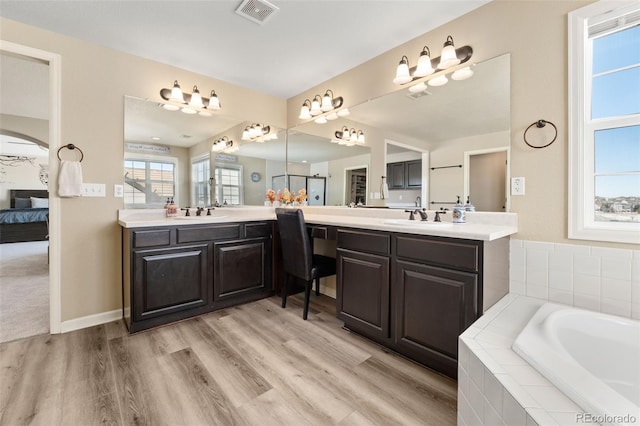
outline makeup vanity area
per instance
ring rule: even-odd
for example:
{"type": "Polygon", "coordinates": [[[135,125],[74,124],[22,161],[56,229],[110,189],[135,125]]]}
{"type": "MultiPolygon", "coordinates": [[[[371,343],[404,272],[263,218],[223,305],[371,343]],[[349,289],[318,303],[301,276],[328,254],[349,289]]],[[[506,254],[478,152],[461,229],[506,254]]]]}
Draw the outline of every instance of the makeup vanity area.
{"type": "MultiPolygon", "coordinates": [[[[429,96],[417,98],[400,91],[349,108],[352,114],[321,126],[311,121],[290,129],[269,129],[278,138],[255,142],[240,137],[253,122],[220,115],[201,117],[163,110],[157,102],[125,97],[125,209],[118,212],[123,235],[123,315],[130,333],[278,294],[283,281],[282,256],[274,208],[262,206],[268,189],[276,189],[282,176],[315,177],[326,182],[321,195],[306,187],[309,198],[325,204],[302,207],[315,252],[337,257],[337,276],[323,292],[336,299],[336,314],[346,328],[451,377],[457,377],[457,337],[487,309],[508,292],[509,236],[517,232],[517,216],[510,212],[506,185],[508,163],[495,167],[500,183],[492,183],[490,192],[472,187],[487,171],[474,175],[472,157],[499,152],[508,154],[510,140],[509,107],[509,54],[474,65],[475,75],[468,81],[454,81],[446,86],[429,88],[429,96]],[[141,166],[161,168],[170,163],[170,174],[177,173],[173,194],[180,207],[230,203],[211,211],[211,215],[166,217],[161,195],[145,194],[155,202],[138,204],[136,197],[154,182],[137,177],[141,166]],[[466,223],[452,223],[451,212],[442,215],[442,223],[434,222],[434,210],[451,209],[458,194],[479,204],[494,197],[498,202],[467,214],[466,223]],[[405,185],[392,182],[387,192],[376,170],[395,170],[398,164],[411,166],[405,185]],[[366,136],[366,143],[347,145],[338,142],[338,128],[355,128],[366,136]],[[176,127],[171,145],[165,138],[155,147],[142,140],[149,134],[167,127],[176,127]],[[404,208],[415,204],[427,209],[428,222],[410,221],[404,208]],[[229,171],[237,176],[240,193],[231,194],[224,183],[229,171]],[[197,161],[212,179],[194,184],[194,165],[197,161]],[[437,126],[452,117],[465,116],[466,126],[437,126]],[[239,151],[216,151],[222,140],[227,145],[231,139],[239,151]],[[348,208],[354,193],[365,206],[386,208],[348,208]],[[414,126],[428,116],[431,126],[414,126]],[[170,125],[178,116],[184,123],[170,125]],[[184,141],[185,134],[197,141],[184,141]]],[[[294,194],[304,188],[290,187],[294,194]]]]}

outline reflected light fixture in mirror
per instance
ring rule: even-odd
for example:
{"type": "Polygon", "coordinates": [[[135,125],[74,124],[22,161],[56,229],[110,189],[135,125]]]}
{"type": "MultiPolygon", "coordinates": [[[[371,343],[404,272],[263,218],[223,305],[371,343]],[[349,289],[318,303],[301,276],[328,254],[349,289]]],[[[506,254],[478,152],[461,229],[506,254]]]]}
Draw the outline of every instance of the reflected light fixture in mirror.
{"type": "MultiPolygon", "coordinates": [[[[448,36],[444,44],[440,57],[431,59],[429,48],[424,45],[419,57],[417,66],[409,67],[409,60],[407,56],[403,55],[397,67],[395,77],[392,83],[400,85],[406,84],[416,79],[425,77],[432,74],[437,70],[445,70],[461,63],[467,62],[473,54],[473,49],[469,46],[465,46],[455,49],[452,36],[448,36]]],[[[444,81],[440,78],[440,82],[444,81]]]]}
{"type": "Polygon", "coordinates": [[[313,122],[320,124],[324,124],[331,120],[348,115],[349,113],[347,108],[341,109],[343,103],[343,99],[341,96],[335,97],[332,90],[328,89],[323,96],[316,94],[312,100],[305,99],[301,108],[300,113],[298,118],[304,120],[315,118],[313,122]]]}
{"type": "Polygon", "coordinates": [[[331,139],[331,142],[341,144],[339,145],[353,146],[357,144],[364,145],[365,139],[364,132],[361,130],[349,129],[344,125],[341,130],[335,132],[335,139],[331,139]]]}
{"type": "Polygon", "coordinates": [[[213,152],[223,152],[228,153],[237,151],[238,147],[233,145],[235,143],[226,136],[222,136],[224,137],[218,139],[213,142],[211,150],[213,152]]]}
{"type": "Polygon", "coordinates": [[[190,114],[197,114],[204,116],[212,116],[211,111],[216,111],[222,109],[217,94],[212,90],[209,98],[203,98],[200,93],[197,85],[194,85],[192,94],[183,92],[177,80],[175,80],[172,89],[163,88],[160,92],[161,97],[168,102],[160,105],[165,109],[172,111],[180,110],[185,113],[190,114]]]}
{"type": "Polygon", "coordinates": [[[253,124],[244,128],[241,139],[248,141],[253,141],[263,143],[270,140],[274,140],[278,138],[276,133],[271,131],[271,127],[267,125],[263,126],[257,122],[253,124]]]}

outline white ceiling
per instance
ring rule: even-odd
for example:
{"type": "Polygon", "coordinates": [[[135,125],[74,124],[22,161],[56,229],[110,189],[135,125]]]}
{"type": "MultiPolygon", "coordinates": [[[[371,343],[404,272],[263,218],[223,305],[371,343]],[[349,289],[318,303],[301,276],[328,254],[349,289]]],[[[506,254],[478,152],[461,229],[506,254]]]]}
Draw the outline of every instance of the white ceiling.
{"type": "Polygon", "coordinates": [[[195,72],[286,99],[298,94],[403,43],[429,31],[488,2],[488,0],[271,0],[280,10],[262,25],[249,21],[234,12],[241,0],[190,1],[186,0],[160,1],[129,1],[97,0],[72,1],[60,0],[33,1],[0,0],[1,16],[195,72]]]}

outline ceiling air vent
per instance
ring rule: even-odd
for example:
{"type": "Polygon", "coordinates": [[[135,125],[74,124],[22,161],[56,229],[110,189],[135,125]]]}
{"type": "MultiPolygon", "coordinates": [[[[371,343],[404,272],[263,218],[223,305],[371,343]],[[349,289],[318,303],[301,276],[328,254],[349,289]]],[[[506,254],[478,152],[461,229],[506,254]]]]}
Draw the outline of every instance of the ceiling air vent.
{"type": "Polygon", "coordinates": [[[423,91],[415,93],[410,93],[406,94],[406,96],[414,100],[418,99],[425,96],[429,96],[433,94],[432,93],[426,90],[423,90],[423,91]]]}
{"type": "Polygon", "coordinates": [[[264,0],[244,0],[238,7],[235,12],[249,20],[262,25],[272,17],[279,9],[278,7],[264,0]]]}

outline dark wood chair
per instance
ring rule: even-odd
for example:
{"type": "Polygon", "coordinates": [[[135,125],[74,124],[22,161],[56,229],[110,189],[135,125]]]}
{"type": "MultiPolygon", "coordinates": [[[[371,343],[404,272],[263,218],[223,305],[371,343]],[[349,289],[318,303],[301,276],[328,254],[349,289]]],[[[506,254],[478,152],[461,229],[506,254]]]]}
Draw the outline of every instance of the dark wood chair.
{"type": "Polygon", "coordinates": [[[308,233],[302,210],[298,209],[291,209],[277,208],[276,213],[281,242],[285,278],[282,290],[282,308],[285,308],[289,281],[292,276],[305,282],[305,295],[303,315],[303,319],[307,321],[310,295],[314,279],[316,283],[316,294],[319,294],[320,278],[335,275],[336,271],[336,260],[330,257],[313,254],[311,239],[308,233]]]}

